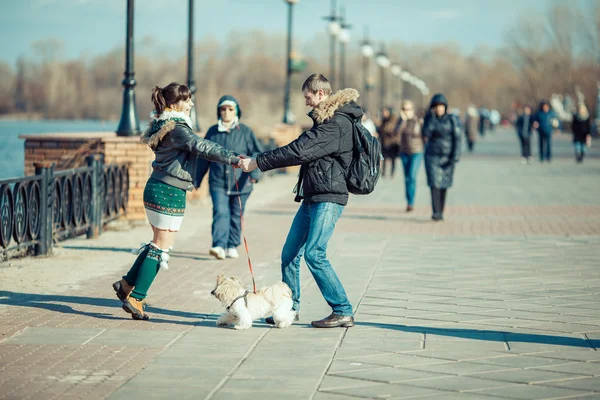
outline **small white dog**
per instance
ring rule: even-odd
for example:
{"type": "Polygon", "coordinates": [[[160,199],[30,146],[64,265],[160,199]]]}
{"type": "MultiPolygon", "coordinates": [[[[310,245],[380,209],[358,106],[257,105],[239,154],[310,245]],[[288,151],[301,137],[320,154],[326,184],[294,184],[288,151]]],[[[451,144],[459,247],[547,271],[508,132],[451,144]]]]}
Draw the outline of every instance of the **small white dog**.
{"type": "Polygon", "coordinates": [[[272,315],[277,328],[285,328],[290,326],[293,322],[296,313],[291,309],[293,304],[291,290],[287,284],[280,282],[257,291],[256,294],[246,290],[240,280],[234,277],[227,278],[222,275],[218,275],[215,289],[211,292],[226,308],[227,312],[223,313],[216,322],[217,327],[226,327],[234,323],[233,328],[241,330],[250,328],[254,320],[272,315]]]}

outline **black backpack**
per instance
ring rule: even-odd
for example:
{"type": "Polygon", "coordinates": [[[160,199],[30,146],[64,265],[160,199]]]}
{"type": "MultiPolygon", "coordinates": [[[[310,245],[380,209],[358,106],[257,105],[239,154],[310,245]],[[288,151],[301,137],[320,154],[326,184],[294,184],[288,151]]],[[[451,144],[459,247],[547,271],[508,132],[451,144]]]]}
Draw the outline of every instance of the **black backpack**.
{"type": "Polygon", "coordinates": [[[352,121],[353,131],[353,141],[354,145],[353,152],[353,158],[350,164],[346,177],[347,188],[350,193],[357,195],[364,195],[372,193],[381,175],[381,162],[383,159],[379,140],[371,135],[358,119],[354,120],[346,114],[340,113],[352,121]]]}

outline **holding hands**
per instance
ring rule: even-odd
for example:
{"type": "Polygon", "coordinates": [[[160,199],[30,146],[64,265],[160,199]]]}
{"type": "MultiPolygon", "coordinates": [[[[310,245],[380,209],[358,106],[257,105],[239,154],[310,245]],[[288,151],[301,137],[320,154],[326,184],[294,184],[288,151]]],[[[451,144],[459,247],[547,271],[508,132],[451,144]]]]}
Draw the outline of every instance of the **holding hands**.
{"type": "Polygon", "coordinates": [[[250,172],[258,168],[258,166],[255,158],[243,158],[239,167],[245,172],[250,172]]]}
{"type": "Polygon", "coordinates": [[[239,155],[241,156],[236,157],[232,160],[232,164],[233,168],[241,168],[243,171],[248,173],[258,168],[258,166],[255,158],[248,157],[243,155],[239,155]]]}

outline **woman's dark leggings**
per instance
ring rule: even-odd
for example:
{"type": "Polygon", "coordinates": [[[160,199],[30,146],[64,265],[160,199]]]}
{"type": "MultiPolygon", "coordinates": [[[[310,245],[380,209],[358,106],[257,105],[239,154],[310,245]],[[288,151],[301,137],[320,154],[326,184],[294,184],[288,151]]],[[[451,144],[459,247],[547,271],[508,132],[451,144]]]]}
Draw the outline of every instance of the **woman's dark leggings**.
{"type": "Polygon", "coordinates": [[[445,205],[447,189],[443,189],[431,188],[432,205],[433,211],[433,217],[442,217],[445,205]]]}

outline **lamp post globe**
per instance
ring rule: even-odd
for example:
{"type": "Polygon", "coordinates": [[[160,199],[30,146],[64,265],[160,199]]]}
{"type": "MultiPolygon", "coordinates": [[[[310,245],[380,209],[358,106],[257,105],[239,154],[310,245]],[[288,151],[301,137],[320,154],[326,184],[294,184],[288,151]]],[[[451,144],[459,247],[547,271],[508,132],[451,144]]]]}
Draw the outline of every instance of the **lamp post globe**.
{"type": "Polygon", "coordinates": [[[342,29],[340,24],[336,21],[330,21],[328,25],[329,34],[334,37],[337,37],[342,29]]]}

